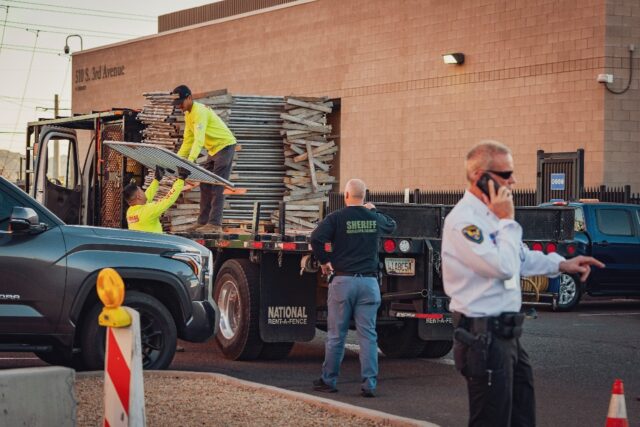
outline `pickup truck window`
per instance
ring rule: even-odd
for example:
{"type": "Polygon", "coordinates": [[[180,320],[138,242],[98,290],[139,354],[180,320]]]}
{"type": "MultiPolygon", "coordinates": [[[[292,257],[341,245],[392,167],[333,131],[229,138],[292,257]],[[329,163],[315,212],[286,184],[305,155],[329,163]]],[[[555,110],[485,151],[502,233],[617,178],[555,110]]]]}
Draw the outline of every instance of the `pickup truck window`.
{"type": "Polygon", "coordinates": [[[583,232],[586,230],[584,214],[583,209],[580,207],[576,207],[575,210],[575,214],[574,231],[577,232],[583,232]]]}
{"type": "Polygon", "coordinates": [[[47,145],[47,171],[46,175],[48,180],[55,185],[69,189],[73,189],[77,186],[76,179],[76,171],[74,163],[75,155],[75,145],[68,140],[64,139],[51,139],[47,145]]]}
{"type": "Polygon", "coordinates": [[[632,218],[627,210],[617,209],[596,209],[597,224],[598,228],[601,233],[609,235],[626,236],[633,236],[634,234],[632,224],[632,218]]]}

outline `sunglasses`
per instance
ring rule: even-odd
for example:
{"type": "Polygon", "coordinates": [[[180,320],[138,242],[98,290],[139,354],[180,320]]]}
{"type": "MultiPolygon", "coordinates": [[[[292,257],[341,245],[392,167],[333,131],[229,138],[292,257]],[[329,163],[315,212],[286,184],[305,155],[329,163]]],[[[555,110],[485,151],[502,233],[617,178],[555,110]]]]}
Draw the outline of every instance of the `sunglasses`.
{"type": "Polygon", "coordinates": [[[494,174],[506,180],[510,179],[513,174],[513,171],[498,171],[488,170],[487,172],[493,173],[494,174]]]}

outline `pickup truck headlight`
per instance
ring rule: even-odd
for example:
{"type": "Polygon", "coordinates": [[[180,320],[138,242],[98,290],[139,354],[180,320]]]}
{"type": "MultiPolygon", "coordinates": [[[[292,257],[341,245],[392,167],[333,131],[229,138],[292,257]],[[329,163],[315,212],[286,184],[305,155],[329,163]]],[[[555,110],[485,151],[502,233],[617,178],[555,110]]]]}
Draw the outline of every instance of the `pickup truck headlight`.
{"type": "Polygon", "coordinates": [[[185,263],[191,268],[196,278],[200,279],[203,266],[203,260],[201,254],[198,252],[172,252],[164,255],[169,258],[175,259],[185,263]]]}

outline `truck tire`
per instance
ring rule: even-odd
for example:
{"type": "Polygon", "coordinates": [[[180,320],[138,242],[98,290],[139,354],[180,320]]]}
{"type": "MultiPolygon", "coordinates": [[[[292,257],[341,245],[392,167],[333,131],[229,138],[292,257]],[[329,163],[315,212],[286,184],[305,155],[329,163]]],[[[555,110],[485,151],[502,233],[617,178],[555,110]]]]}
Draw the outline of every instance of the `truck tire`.
{"type": "Polygon", "coordinates": [[[220,310],[220,330],[216,336],[216,340],[224,356],[231,360],[253,360],[259,357],[264,344],[260,337],[259,328],[259,267],[246,259],[230,259],[223,264],[217,276],[214,286],[214,298],[220,310]]]}
{"type": "Polygon", "coordinates": [[[451,350],[453,346],[453,340],[434,340],[430,341],[425,341],[425,349],[421,352],[420,357],[425,358],[439,358],[443,357],[448,354],[451,350]]]}
{"type": "Polygon", "coordinates": [[[286,358],[289,354],[294,344],[293,342],[283,342],[281,343],[264,343],[262,350],[259,356],[260,359],[269,360],[278,360],[286,358]]]}
{"type": "Polygon", "coordinates": [[[560,276],[560,284],[558,294],[558,298],[556,310],[565,312],[573,310],[578,304],[582,295],[582,286],[579,281],[578,277],[563,273],[560,276]]]}
{"type": "MultiPolygon", "coordinates": [[[[150,295],[135,291],[126,291],[124,305],[137,310],[140,315],[140,320],[143,368],[157,370],[166,369],[171,363],[175,354],[177,342],[177,332],[175,322],[167,308],[157,299],[150,295]]],[[[89,370],[104,370],[105,338],[105,328],[98,325],[97,319],[103,307],[100,302],[91,309],[83,320],[84,325],[81,332],[82,359],[89,370]]]]}
{"type": "Polygon", "coordinates": [[[402,327],[390,326],[380,327],[378,333],[378,346],[385,355],[390,358],[417,358],[423,351],[427,342],[420,339],[418,335],[418,327],[417,320],[413,319],[405,319],[402,327]]]}

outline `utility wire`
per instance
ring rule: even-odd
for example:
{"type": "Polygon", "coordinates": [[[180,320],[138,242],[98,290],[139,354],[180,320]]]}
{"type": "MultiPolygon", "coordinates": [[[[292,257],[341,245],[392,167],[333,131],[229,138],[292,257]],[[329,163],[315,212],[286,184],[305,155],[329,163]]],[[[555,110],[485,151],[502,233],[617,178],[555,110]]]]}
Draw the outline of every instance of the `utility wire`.
{"type": "MultiPolygon", "coordinates": [[[[33,62],[35,55],[35,51],[38,43],[39,31],[36,30],[35,37],[31,59],[29,65],[23,92],[21,97],[20,106],[18,110],[18,115],[14,127],[14,131],[16,131],[20,122],[24,100],[26,92],[30,78],[33,62]]],[[[2,172],[4,172],[7,160],[9,157],[8,153],[2,164],[2,172]]],[[[10,141],[8,151],[11,151],[14,141],[13,136],[10,141]]]]}
{"type": "Polygon", "coordinates": [[[9,10],[9,6],[0,6],[5,8],[5,14],[2,31],[2,35],[0,39],[0,55],[2,51],[2,50],[5,32],[7,25],[7,21],[9,10]]]}
{"type": "Polygon", "coordinates": [[[155,19],[149,19],[130,17],[124,16],[122,15],[114,16],[86,13],[74,11],[61,10],[57,10],[38,8],[32,7],[16,6],[12,5],[11,8],[17,9],[37,11],[53,13],[64,14],[71,14],[76,15],[89,16],[112,19],[121,20],[125,20],[143,22],[155,22],[155,19]]]}
{"type": "MultiPolygon", "coordinates": [[[[115,12],[108,10],[103,10],[86,8],[74,7],[63,6],[44,3],[32,2],[20,0],[2,0],[6,2],[25,4],[40,6],[50,7],[55,8],[61,8],[67,10],[79,10],[92,12],[96,12],[110,14],[116,14],[120,16],[121,12],[115,12]]],[[[126,15],[139,17],[146,18],[155,18],[155,16],[149,15],[128,13],[126,15]]]]}
{"type": "Polygon", "coordinates": [[[65,34],[67,34],[71,31],[90,33],[103,34],[108,35],[127,36],[131,36],[135,37],[141,35],[126,33],[105,31],[88,29],[68,27],[57,26],[53,25],[32,23],[27,22],[13,21],[5,21],[9,24],[26,26],[33,27],[40,27],[58,29],[65,30],[65,34]]]}

